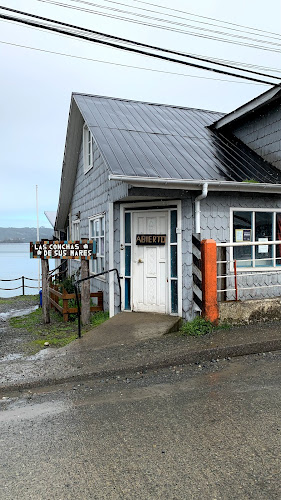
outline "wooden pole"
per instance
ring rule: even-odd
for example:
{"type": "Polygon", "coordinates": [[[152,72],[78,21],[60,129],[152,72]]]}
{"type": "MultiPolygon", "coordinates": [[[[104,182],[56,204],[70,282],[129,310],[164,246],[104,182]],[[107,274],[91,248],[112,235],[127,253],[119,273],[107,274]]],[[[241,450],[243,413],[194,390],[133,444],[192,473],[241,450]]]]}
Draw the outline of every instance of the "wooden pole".
{"type": "Polygon", "coordinates": [[[49,308],[50,310],[49,289],[49,283],[48,279],[49,265],[49,261],[46,259],[42,259],[41,263],[42,265],[42,304],[43,318],[43,322],[46,324],[50,323],[50,313],[49,308]]]}
{"type": "MultiPolygon", "coordinates": [[[[90,280],[87,280],[81,283],[81,320],[83,325],[85,325],[89,324],[90,320],[90,280]]],[[[89,275],[89,260],[81,260],[81,279],[87,278],[89,275]]]]}

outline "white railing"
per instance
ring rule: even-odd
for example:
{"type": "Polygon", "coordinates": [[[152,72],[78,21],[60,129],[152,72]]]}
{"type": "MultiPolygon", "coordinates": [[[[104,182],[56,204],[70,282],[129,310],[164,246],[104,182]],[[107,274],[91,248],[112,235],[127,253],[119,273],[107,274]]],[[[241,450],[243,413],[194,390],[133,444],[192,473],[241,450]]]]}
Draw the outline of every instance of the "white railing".
{"type": "MultiPolygon", "coordinates": [[[[271,257],[263,257],[259,258],[255,256],[251,259],[243,258],[236,259],[232,258],[219,260],[217,261],[218,267],[218,274],[217,278],[220,285],[217,290],[222,300],[226,300],[226,292],[235,292],[235,300],[238,300],[238,291],[260,289],[266,288],[281,287],[281,283],[249,286],[239,286],[239,278],[243,278],[248,276],[257,277],[261,275],[274,276],[281,274],[281,256],[276,258],[276,245],[281,245],[281,240],[276,241],[263,241],[231,242],[217,243],[217,247],[223,249],[237,247],[245,246],[249,247],[264,246],[273,246],[271,257]],[[234,279],[233,287],[228,287],[226,281],[230,279],[234,279]],[[240,262],[247,263],[252,263],[252,266],[243,266],[236,265],[240,262]],[[264,268],[267,261],[271,261],[273,265],[270,265],[268,270],[264,268]],[[280,264],[275,262],[278,260],[280,264]]],[[[231,250],[231,257],[233,256],[233,252],[231,250]]]]}

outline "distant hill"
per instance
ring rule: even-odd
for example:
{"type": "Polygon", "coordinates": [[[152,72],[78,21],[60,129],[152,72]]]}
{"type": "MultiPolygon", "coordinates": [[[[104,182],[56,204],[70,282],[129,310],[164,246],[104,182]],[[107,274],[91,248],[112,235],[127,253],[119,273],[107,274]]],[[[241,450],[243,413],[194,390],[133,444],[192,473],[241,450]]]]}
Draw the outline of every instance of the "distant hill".
{"type": "MultiPolygon", "coordinates": [[[[37,229],[28,227],[22,228],[12,228],[14,227],[6,228],[0,227],[0,243],[25,243],[37,240],[37,229]]],[[[39,227],[39,234],[40,240],[44,239],[48,240],[53,238],[53,229],[51,228],[39,227]]]]}

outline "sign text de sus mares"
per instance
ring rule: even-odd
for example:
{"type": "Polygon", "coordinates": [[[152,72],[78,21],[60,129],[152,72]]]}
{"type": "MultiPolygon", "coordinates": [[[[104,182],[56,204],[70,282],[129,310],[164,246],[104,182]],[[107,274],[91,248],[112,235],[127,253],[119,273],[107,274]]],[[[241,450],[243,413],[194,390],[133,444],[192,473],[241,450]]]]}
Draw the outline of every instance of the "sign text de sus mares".
{"type": "Polygon", "coordinates": [[[33,258],[48,259],[52,258],[61,259],[77,259],[88,260],[96,258],[96,243],[91,240],[84,240],[82,241],[50,241],[30,242],[30,257],[33,258]]]}

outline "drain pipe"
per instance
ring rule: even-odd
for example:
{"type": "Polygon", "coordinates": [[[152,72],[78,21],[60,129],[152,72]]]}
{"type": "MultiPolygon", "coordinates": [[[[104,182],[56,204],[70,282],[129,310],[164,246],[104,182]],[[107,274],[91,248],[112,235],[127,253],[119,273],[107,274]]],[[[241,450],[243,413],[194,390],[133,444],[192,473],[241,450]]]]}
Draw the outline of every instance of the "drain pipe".
{"type": "Polygon", "coordinates": [[[200,195],[195,198],[195,232],[196,234],[200,234],[201,232],[201,224],[200,217],[201,213],[200,204],[201,200],[207,197],[208,191],[208,183],[204,183],[202,188],[202,192],[200,195]]]}

